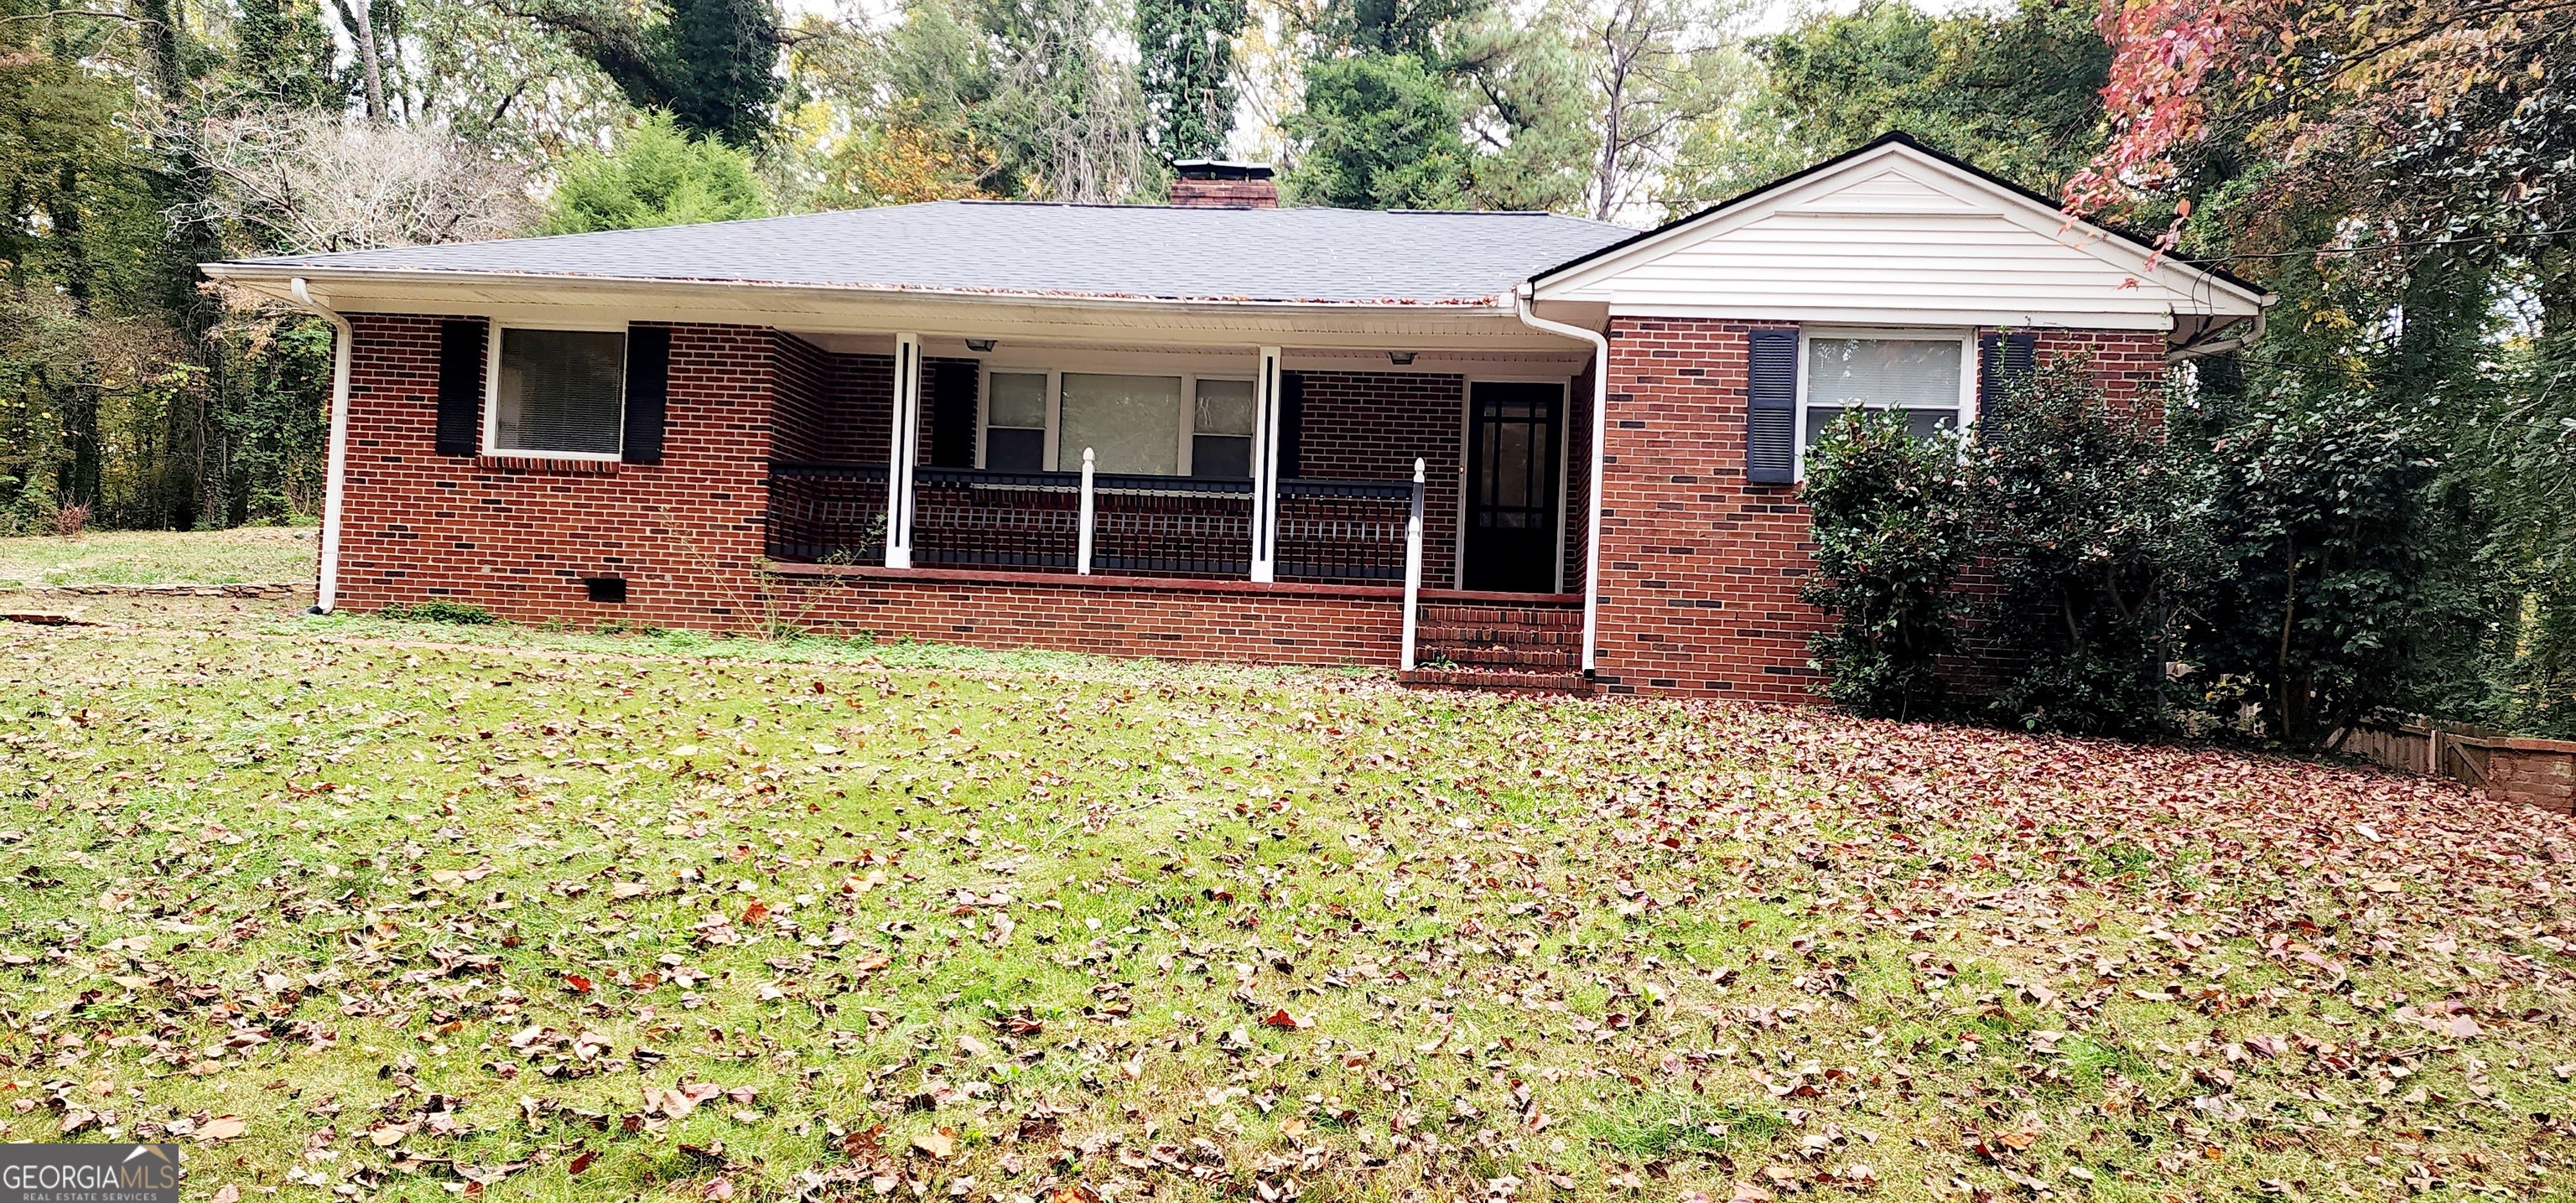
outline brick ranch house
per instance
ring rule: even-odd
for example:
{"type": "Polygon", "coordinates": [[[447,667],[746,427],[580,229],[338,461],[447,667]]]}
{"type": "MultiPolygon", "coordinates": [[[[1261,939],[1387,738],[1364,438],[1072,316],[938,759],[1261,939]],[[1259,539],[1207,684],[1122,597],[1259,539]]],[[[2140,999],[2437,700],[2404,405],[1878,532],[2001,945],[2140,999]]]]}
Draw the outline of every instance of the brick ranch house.
{"type": "Polygon", "coordinates": [[[2051,355],[2085,354],[2112,397],[2153,401],[2168,364],[2253,338],[2270,297],[2060,212],[2043,198],[1894,136],[1648,233],[1546,214],[1281,209],[1266,167],[1185,163],[1168,207],[949,202],[708,225],[226,262],[208,274],[326,315],[339,329],[319,602],[325,611],[452,598],[515,619],[742,630],[778,622],[834,633],[1168,657],[1406,667],[1411,680],[1804,700],[1812,680],[1804,641],[1821,617],[1798,600],[1809,529],[1796,488],[1802,447],[1842,407],[1902,407],[1924,431],[1971,423],[2005,377],[2051,355]]]}

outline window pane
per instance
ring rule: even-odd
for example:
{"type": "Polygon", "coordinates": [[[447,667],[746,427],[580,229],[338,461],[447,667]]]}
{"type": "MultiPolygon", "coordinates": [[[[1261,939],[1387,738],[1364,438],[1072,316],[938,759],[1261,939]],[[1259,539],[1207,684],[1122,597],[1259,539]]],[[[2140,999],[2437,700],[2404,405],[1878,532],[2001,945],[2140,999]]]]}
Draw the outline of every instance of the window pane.
{"type": "Polygon", "coordinates": [[[1174,377],[1066,373],[1062,377],[1061,422],[1058,459],[1061,470],[1079,470],[1084,448],[1093,448],[1098,471],[1174,475],[1177,471],[1181,381],[1174,377]]]}
{"type": "Polygon", "coordinates": [[[1043,469],[1044,432],[1040,430],[995,427],[987,430],[985,450],[985,466],[991,470],[1035,472],[1043,469]]]}
{"type": "Polygon", "coordinates": [[[1955,410],[1925,410],[1911,410],[1907,413],[1910,434],[1916,439],[1929,440],[1941,432],[1956,429],[1957,425],[1957,414],[1955,410]]]}
{"type": "Polygon", "coordinates": [[[1044,374],[1008,373],[995,372],[991,377],[991,394],[988,407],[988,426],[1042,429],[1045,425],[1046,389],[1047,378],[1044,374]]]}
{"type": "Polygon", "coordinates": [[[1810,404],[1837,405],[1863,404],[1874,407],[1938,408],[1957,411],[1962,395],[1961,343],[1955,339],[1919,339],[1811,338],[1809,344],[1807,398],[1810,404]]]}
{"type": "Polygon", "coordinates": [[[1251,441],[1250,437],[1200,434],[1193,438],[1192,475],[1198,477],[1245,478],[1250,477],[1251,441]]]}
{"type": "Polygon", "coordinates": [[[495,410],[495,448],[503,450],[614,455],[620,450],[622,382],[625,336],[622,332],[561,331],[504,329],[495,410]]]}
{"type": "Polygon", "coordinates": [[[1813,445],[1821,441],[1831,427],[1846,411],[1840,407],[1814,406],[1806,410],[1806,426],[1805,444],[1813,445]]]}
{"type": "Polygon", "coordinates": [[[1197,385],[1194,431],[1201,434],[1250,436],[1254,431],[1253,383],[1249,381],[1200,380],[1197,385]]]}

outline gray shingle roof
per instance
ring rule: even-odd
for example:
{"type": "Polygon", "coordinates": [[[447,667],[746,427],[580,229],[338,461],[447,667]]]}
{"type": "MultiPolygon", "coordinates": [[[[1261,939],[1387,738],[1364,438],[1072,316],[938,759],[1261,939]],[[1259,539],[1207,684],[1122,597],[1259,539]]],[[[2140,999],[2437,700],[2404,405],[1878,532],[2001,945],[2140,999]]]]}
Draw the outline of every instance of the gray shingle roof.
{"type": "Polygon", "coordinates": [[[1627,228],[1546,214],[1364,211],[1317,208],[1235,209],[944,201],[903,206],[678,227],[247,260],[239,266],[477,273],[1100,297],[1331,303],[1468,304],[1494,301],[1539,271],[1630,236],[1627,228]]]}

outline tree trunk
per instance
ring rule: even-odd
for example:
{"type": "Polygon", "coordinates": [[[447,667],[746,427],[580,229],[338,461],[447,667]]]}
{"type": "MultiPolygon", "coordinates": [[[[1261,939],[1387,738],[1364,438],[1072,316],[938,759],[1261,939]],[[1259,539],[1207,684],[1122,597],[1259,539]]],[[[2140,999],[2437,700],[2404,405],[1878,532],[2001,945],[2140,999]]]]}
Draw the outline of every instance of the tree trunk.
{"type": "Polygon", "coordinates": [[[369,0],[348,0],[347,9],[363,72],[367,115],[372,121],[382,121],[385,116],[381,63],[377,48],[369,0]]]}

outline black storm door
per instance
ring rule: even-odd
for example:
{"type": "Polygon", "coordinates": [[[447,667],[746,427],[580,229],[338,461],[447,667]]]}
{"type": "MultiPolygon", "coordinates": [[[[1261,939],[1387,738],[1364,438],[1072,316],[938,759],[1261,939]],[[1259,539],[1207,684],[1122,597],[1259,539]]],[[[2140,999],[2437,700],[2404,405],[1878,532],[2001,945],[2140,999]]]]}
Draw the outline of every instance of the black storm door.
{"type": "Polygon", "coordinates": [[[1474,591],[1554,592],[1559,541],[1559,495],[1563,385],[1484,382],[1472,384],[1463,586],[1474,591]]]}

